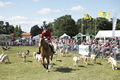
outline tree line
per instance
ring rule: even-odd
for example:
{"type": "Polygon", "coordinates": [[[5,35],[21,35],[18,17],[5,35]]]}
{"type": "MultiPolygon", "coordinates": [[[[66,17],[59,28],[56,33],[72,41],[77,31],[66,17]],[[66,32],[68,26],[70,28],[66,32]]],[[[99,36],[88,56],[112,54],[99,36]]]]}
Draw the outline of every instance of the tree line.
{"type": "Polygon", "coordinates": [[[18,26],[17,24],[15,28],[14,26],[9,24],[9,22],[0,21],[0,34],[9,34],[14,33],[14,36],[17,37],[21,37],[22,32],[23,32],[20,25],[18,26]]]}
{"type": "MultiPolygon", "coordinates": [[[[53,20],[55,21],[48,23],[49,28],[48,26],[48,28],[51,32],[51,35],[54,36],[58,36],[58,37],[65,33],[72,37],[73,36],[74,36],[80,32],[84,34],[95,35],[96,35],[99,30],[112,30],[113,21],[112,17],[109,21],[107,18],[98,17],[94,19],[93,17],[91,20],[82,18],[77,20],[76,22],[74,19],[72,19],[71,15],[65,15],[63,16],[62,16],[56,19],[53,20]]],[[[22,32],[23,32],[20,25],[18,26],[17,24],[15,28],[13,25],[9,25],[9,22],[0,21],[0,34],[7,34],[14,33],[15,35],[15,37],[21,37],[22,32]]],[[[117,19],[117,21],[116,30],[120,30],[120,19],[117,19]]]]}
{"type": "MultiPolygon", "coordinates": [[[[83,19],[79,19],[76,21],[73,19],[72,19],[71,15],[65,15],[60,17],[56,19],[55,18],[53,22],[49,23],[48,24],[49,27],[48,28],[51,32],[52,35],[60,37],[58,36],[60,36],[64,33],[65,33],[71,36],[71,37],[74,36],[80,32],[84,34],[95,35],[96,35],[99,30],[112,30],[113,21],[112,17],[109,21],[107,18],[98,17],[94,19],[93,17],[91,20],[82,18],[83,19]]],[[[116,30],[120,30],[120,19],[117,19],[117,21],[116,30]]]]}

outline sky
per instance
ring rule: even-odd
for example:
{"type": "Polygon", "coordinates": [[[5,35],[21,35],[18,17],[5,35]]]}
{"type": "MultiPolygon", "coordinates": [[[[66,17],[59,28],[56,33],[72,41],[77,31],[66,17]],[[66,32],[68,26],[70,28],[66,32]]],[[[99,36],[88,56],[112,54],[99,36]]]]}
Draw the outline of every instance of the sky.
{"type": "Polygon", "coordinates": [[[114,14],[117,13],[117,18],[120,19],[120,0],[0,0],[0,21],[9,22],[9,24],[14,26],[15,27],[17,26],[15,25],[20,25],[22,30],[22,31],[29,32],[30,32],[31,27],[35,26],[33,25],[38,25],[40,28],[43,24],[43,21],[46,21],[47,24],[54,21],[54,19],[56,19],[62,16],[69,15],[71,15],[72,19],[74,19],[76,22],[79,19],[83,18],[83,14],[88,14],[93,18],[97,18],[98,16],[98,11],[108,11],[110,15],[111,16],[107,19],[113,18],[114,14]]]}

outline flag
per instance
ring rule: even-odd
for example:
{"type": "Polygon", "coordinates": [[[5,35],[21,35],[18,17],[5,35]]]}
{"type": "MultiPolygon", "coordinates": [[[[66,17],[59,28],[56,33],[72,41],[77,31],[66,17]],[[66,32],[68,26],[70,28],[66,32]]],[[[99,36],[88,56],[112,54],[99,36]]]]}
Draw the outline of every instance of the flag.
{"type": "Polygon", "coordinates": [[[99,17],[103,17],[108,18],[109,16],[109,12],[108,11],[104,12],[102,11],[98,11],[98,15],[99,17]]]}
{"type": "Polygon", "coordinates": [[[91,16],[90,16],[87,14],[83,14],[84,19],[90,19],[91,21],[91,16]]]}
{"type": "Polygon", "coordinates": [[[115,38],[115,31],[117,20],[117,14],[118,13],[114,14],[113,19],[113,30],[112,37],[115,38]]]}

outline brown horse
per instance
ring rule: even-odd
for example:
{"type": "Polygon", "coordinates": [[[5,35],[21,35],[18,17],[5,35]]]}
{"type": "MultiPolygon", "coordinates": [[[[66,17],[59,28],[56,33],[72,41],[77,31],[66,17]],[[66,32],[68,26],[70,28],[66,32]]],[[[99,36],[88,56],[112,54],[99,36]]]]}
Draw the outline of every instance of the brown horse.
{"type": "Polygon", "coordinates": [[[40,53],[42,57],[42,63],[45,69],[47,69],[47,73],[48,71],[49,63],[49,59],[51,55],[51,66],[52,64],[53,52],[52,53],[51,49],[49,45],[45,40],[42,35],[39,35],[39,47],[41,47],[40,50],[41,53],[40,53]],[[45,57],[47,60],[47,68],[45,65],[44,61],[45,57]]]}

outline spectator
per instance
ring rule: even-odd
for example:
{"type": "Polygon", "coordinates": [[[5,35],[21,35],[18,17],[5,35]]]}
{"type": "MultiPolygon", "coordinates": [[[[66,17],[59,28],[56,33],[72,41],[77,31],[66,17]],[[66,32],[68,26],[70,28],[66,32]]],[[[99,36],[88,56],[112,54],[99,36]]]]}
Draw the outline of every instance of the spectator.
{"type": "Polygon", "coordinates": [[[97,38],[96,40],[95,38],[93,43],[97,45],[98,45],[98,43],[97,38]]]}
{"type": "Polygon", "coordinates": [[[105,53],[105,49],[106,49],[105,45],[102,45],[102,47],[100,51],[100,52],[105,53]]]}
{"type": "Polygon", "coordinates": [[[92,37],[90,40],[90,44],[94,43],[93,42],[92,37]]]}
{"type": "Polygon", "coordinates": [[[78,49],[78,46],[75,41],[74,45],[74,49],[78,49]]]}
{"type": "Polygon", "coordinates": [[[89,44],[91,42],[87,39],[86,43],[89,44]]]}
{"type": "Polygon", "coordinates": [[[117,49],[115,54],[114,55],[115,60],[118,60],[118,56],[120,56],[120,45],[117,45],[117,49]]]}
{"type": "Polygon", "coordinates": [[[103,40],[100,38],[98,42],[101,46],[103,44],[103,40]]]}
{"type": "Polygon", "coordinates": [[[80,45],[81,43],[81,39],[79,37],[78,42],[77,44],[80,45]]]}
{"type": "Polygon", "coordinates": [[[115,41],[118,46],[119,44],[119,40],[117,36],[115,41]]]}

